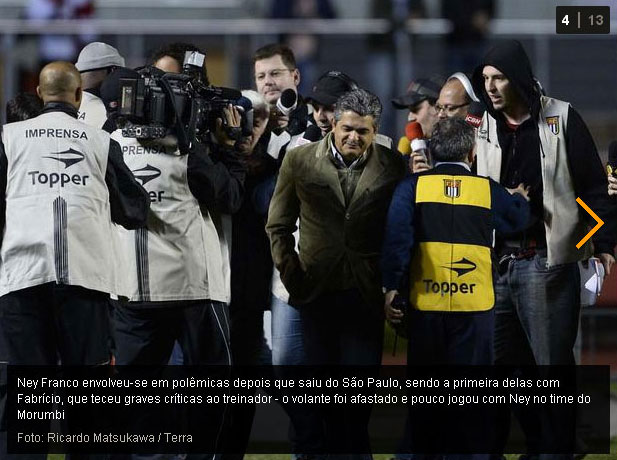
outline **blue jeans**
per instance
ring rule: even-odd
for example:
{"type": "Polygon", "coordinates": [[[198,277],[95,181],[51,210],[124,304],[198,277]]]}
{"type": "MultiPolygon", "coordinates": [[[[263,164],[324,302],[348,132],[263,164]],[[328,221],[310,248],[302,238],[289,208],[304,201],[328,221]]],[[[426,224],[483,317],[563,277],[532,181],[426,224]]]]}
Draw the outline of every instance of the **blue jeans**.
{"type": "MultiPolygon", "coordinates": [[[[299,311],[273,294],[272,299],[271,310],[272,354],[272,365],[278,366],[301,365],[305,364],[305,357],[302,334],[302,324],[299,311]]],[[[314,442],[310,439],[302,440],[305,430],[304,426],[308,423],[302,409],[292,405],[285,405],[284,409],[290,418],[289,437],[294,452],[302,451],[302,446],[311,446],[314,442]]],[[[285,373],[285,368],[275,368],[275,375],[279,378],[290,378],[285,373]]],[[[292,454],[292,460],[298,458],[299,454],[292,454]]]]}
{"type": "Polygon", "coordinates": [[[283,365],[300,365],[305,364],[305,356],[302,335],[302,330],[300,312],[296,309],[277,297],[273,295],[271,307],[272,317],[272,364],[276,366],[283,365]]]}
{"type": "MultiPolygon", "coordinates": [[[[533,258],[510,261],[505,271],[497,278],[495,290],[496,299],[495,314],[495,363],[499,365],[575,365],[573,350],[577,335],[580,311],[580,276],[576,262],[546,268],[546,254],[537,254],[533,258]]],[[[527,439],[528,449],[541,436],[542,431],[560,426],[559,419],[548,410],[546,414],[531,413],[525,410],[514,413],[521,423],[527,439]]],[[[555,459],[572,459],[572,454],[542,454],[538,456],[542,460],[555,459]]],[[[552,431],[554,439],[570,439],[570,433],[559,433],[552,431]]]]}
{"type": "Polygon", "coordinates": [[[573,349],[577,334],[580,311],[580,276],[576,262],[547,268],[545,256],[537,255],[530,259],[512,260],[504,274],[498,277],[495,289],[496,298],[495,315],[495,364],[518,365],[575,365],[573,349]]]}

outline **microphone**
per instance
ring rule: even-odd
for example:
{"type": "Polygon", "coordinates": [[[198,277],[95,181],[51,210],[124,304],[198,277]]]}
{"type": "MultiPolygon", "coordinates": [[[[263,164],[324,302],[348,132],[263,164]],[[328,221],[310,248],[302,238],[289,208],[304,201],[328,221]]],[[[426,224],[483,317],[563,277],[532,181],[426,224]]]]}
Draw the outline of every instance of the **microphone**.
{"type": "Polygon", "coordinates": [[[483,103],[475,101],[472,101],[469,106],[468,114],[465,116],[465,121],[473,127],[478,129],[481,124],[483,116],[485,112],[485,107],[483,103]]]}
{"type": "Polygon", "coordinates": [[[397,149],[402,155],[410,155],[411,153],[411,148],[409,140],[405,137],[401,137],[399,140],[398,144],[397,149]]]}
{"type": "Polygon", "coordinates": [[[417,153],[422,153],[426,158],[427,145],[424,139],[424,134],[421,126],[419,122],[411,122],[406,125],[405,130],[406,137],[410,142],[410,148],[412,152],[417,153]]]}
{"type": "Polygon", "coordinates": [[[276,106],[281,113],[286,116],[288,115],[296,108],[298,99],[297,94],[293,89],[289,88],[282,92],[280,97],[277,101],[276,106]]]}
{"type": "Polygon", "coordinates": [[[617,177],[617,141],[612,141],[609,146],[608,153],[608,158],[607,171],[608,175],[612,175],[617,177]]]}

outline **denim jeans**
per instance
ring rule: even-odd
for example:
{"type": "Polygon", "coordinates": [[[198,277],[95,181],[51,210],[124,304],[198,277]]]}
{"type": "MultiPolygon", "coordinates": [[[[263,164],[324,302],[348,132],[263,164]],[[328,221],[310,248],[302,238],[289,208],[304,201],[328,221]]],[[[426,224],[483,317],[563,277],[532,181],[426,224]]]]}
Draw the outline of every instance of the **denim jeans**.
{"type": "MultiPolygon", "coordinates": [[[[507,270],[497,278],[495,290],[496,299],[495,314],[495,363],[499,365],[575,365],[573,350],[577,334],[580,311],[580,275],[576,263],[563,264],[547,268],[545,254],[537,254],[532,258],[509,261],[507,270]]],[[[521,424],[527,438],[528,448],[540,436],[544,426],[539,420],[548,420],[548,425],[560,426],[560,420],[554,420],[550,413],[539,414],[523,410],[515,413],[521,424]]],[[[542,460],[555,459],[570,459],[573,455],[565,454],[542,454],[538,456],[542,460]]],[[[553,430],[553,436],[557,436],[553,430]]]]}
{"type": "Polygon", "coordinates": [[[305,356],[302,335],[302,330],[300,314],[299,310],[291,306],[287,303],[279,298],[273,295],[271,307],[272,317],[272,364],[276,366],[289,365],[300,365],[305,364],[305,356]]]}
{"type": "MultiPolygon", "coordinates": [[[[305,364],[305,357],[302,334],[300,312],[280,298],[272,294],[271,313],[272,353],[272,365],[279,366],[301,365],[305,364]]],[[[303,451],[301,446],[313,444],[311,440],[302,440],[307,422],[302,410],[296,406],[290,404],[283,407],[290,419],[289,438],[294,452],[303,451]]],[[[293,377],[285,375],[285,368],[275,367],[276,378],[288,378],[293,377]]],[[[296,460],[301,454],[294,453],[291,460],[296,460]]]]}

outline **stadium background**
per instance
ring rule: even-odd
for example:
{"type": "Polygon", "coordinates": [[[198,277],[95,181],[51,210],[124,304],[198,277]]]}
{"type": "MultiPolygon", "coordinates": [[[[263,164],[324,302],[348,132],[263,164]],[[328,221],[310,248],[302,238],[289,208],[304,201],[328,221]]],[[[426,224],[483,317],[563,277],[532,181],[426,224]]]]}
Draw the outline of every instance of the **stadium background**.
{"type": "MultiPolygon", "coordinates": [[[[213,84],[241,88],[253,87],[252,54],[259,46],[300,31],[315,36],[311,61],[303,72],[302,90],[306,91],[317,76],[329,69],[342,70],[355,78],[361,85],[378,93],[384,102],[385,116],[382,132],[395,138],[402,133],[407,113],[393,110],[388,99],[404,92],[410,80],[435,74],[448,75],[448,48],[445,38],[452,25],[441,17],[441,0],[412,0],[412,4],[422,3],[423,13],[411,19],[404,12],[406,0],[393,0],[393,18],[373,17],[373,3],[388,0],[329,0],[335,14],[335,19],[272,19],[272,0],[0,0],[0,106],[18,91],[33,90],[41,63],[46,61],[45,46],[65,33],[65,58],[74,62],[81,46],[89,41],[100,40],[116,46],[131,67],[143,65],[148,55],[160,44],[173,41],[190,41],[206,50],[208,73],[213,84]],[[52,3],[59,7],[55,13],[46,10],[52,3]],[[387,46],[374,47],[384,37],[387,46]]],[[[549,95],[569,101],[580,111],[591,130],[602,157],[606,161],[608,144],[617,137],[617,2],[586,0],[494,0],[494,12],[487,37],[487,44],[510,37],[521,40],[529,54],[537,77],[549,95]],[[611,33],[607,35],[555,35],[555,6],[578,5],[605,5],[611,7],[611,33]]],[[[581,325],[581,364],[611,364],[612,377],[617,381],[617,272],[607,278],[598,306],[583,310],[581,325]]],[[[391,336],[384,357],[387,362],[402,362],[404,346],[399,343],[397,357],[391,358],[391,336]]]]}

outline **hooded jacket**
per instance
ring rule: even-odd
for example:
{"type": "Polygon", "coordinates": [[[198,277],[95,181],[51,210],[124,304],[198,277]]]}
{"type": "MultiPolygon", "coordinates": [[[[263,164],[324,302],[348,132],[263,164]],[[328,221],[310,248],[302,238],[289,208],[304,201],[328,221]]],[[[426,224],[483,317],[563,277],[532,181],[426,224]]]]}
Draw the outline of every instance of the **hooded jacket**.
{"type": "MultiPolygon", "coordinates": [[[[548,105],[558,105],[565,107],[563,120],[565,124],[562,134],[566,144],[557,146],[566,155],[568,172],[575,196],[581,197],[605,222],[611,221],[611,225],[607,225],[599,230],[593,239],[595,253],[613,253],[614,241],[612,229],[612,205],[606,192],[607,186],[606,176],[592,137],[581,117],[569,104],[542,96],[533,75],[529,59],[520,42],[512,40],[496,46],[490,50],[473,74],[472,83],[477,95],[486,105],[488,112],[484,118],[485,126],[479,129],[491,133],[490,124],[496,123],[497,139],[491,139],[489,133],[487,143],[498,142],[501,149],[501,168],[499,180],[505,187],[515,187],[520,183],[531,186],[530,195],[531,218],[528,227],[521,233],[505,236],[506,240],[520,241],[523,246],[534,245],[546,248],[547,209],[545,203],[547,188],[543,181],[543,165],[546,160],[547,146],[539,141],[542,128],[550,120],[540,120],[547,115],[545,110],[548,105]],[[493,66],[505,75],[527,107],[531,117],[516,127],[509,125],[501,112],[495,110],[484,86],[483,70],[485,66],[493,66]]],[[[579,213],[580,219],[594,225],[594,221],[581,209],[579,213]]],[[[578,206],[573,199],[572,206],[578,206]]],[[[562,176],[556,179],[563,181],[562,176]]]]}

